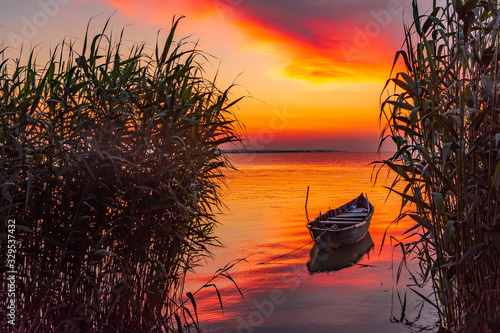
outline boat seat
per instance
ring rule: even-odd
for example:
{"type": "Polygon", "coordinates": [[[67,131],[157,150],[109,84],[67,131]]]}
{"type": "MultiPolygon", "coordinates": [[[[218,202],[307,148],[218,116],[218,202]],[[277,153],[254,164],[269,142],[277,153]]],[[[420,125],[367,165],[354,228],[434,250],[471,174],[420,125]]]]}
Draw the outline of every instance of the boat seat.
{"type": "Polygon", "coordinates": [[[363,218],[368,216],[368,213],[345,213],[341,214],[334,217],[352,217],[363,218]]]}
{"type": "Polygon", "coordinates": [[[329,221],[350,221],[355,223],[358,222],[364,221],[364,218],[357,218],[339,217],[331,217],[333,218],[328,218],[329,221]]]}
{"type": "Polygon", "coordinates": [[[341,220],[334,220],[336,221],[327,220],[325,221],[319,221],[319,223],[324,224],[345,224],[352,225],[357,224],[363,221],[359,221],[341,220]]]}
{"type": "Polygon", "coordinates": [[[348,211],[350,212],[357,213],[361,213],[366,212],[367,214],[368,210],[366,208],[360,207],[361,208],[357,208],[353,210],[348,211]]]}

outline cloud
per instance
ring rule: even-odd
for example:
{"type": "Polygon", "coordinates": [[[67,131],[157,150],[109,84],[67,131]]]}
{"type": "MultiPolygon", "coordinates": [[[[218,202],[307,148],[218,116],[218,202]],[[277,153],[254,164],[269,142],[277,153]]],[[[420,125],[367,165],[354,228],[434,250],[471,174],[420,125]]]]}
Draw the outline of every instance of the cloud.
{"type": "Polygon", "coordinates": [[[289,78],[319,83],[334,81],[360,81],[379,80],[381,75],[386,75],[397,44],[401,39],[401,34],[394,33],[401,24],[403,6],[400,0],[379,1],[375,0],[251,0],[143,0],[139,2],[131,0],[105,0],[113,5],[122,9],[130,16],[136,18],[140,17],[158,22],[162,22],[176,14],[185,14],[190,21],[217,20],[235,29],[246,38],[247,48],[266,51],[280,60],[282,74],[289,78]]]}

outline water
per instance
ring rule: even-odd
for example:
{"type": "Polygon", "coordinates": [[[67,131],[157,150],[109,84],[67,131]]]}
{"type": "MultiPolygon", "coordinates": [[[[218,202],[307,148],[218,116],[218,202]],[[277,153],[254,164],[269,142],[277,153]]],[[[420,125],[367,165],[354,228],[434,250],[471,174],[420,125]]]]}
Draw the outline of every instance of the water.
{"type": "MultiPolygon", "coordinates": [[[[433,326],[436,314],[425,305],[419,319],[415,322],[419,314],[421,300],[404,287],[411,282],[406,275],[395,286],[395,276],[400,256],[399,251],[394,251],[388,236],[381,250],[382,238],[388,225],[398,215],[400,199],[393,195],[386,201],[388,191],[382,186],[389,186],[392,179],[386,180],[386,173],[381,173],[375,188],[372,179],[373,166],[368,163],[381,158],[375,154],[357,153],[285,153],[281,154],[230,154],[230,159],[239,171],[230,172],[223,200],[227,207],[219,217],[220,224],[215,232],[225,246],[214,251],[214,258],[188,276],[186,290],[194,292],[209,280],[217,270],[232,260],[246,258],[231,269],[229,273],[241,290],[244,300],[230,278],[219,277],[214,282],[221,295],[223,312],[214,286],[205,288],[195,294],[199,319],[203,332],[410,332],[433,326]],[[375,209],[368,235],[360,244],[325,257],[324,253],[316,253],[305,225],[307,221],[305,204],[307,185],[311,188],[307,207],[309,220],[315,218],[320,212],[340,205],[365,192],[375,209]],[[407,300],[404,315],[399,299],[404,300],[405,291],[407,300]]],[[[404,220],[399,226],[389,229],[388,234],[400,240],[403,231],[413,224],[404,220]]]]}

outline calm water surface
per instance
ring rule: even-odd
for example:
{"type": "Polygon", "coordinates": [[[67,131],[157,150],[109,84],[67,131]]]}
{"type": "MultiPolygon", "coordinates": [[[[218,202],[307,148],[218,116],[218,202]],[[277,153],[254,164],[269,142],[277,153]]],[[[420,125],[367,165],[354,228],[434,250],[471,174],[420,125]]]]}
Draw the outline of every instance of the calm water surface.
{"type": "MultiPolygon", "coordinates": [[[[213,287],[203,289],[195,295],[202,332],[410,332],[432,327],[435,315],[431,309],[425,306],[419,319],[411,324],[418,316],[421,301],[408,290],[406,297],[405,324],[397,322],[402,320],[402,308],[398,299],[403,300],[409,279],[404,276],[396,287],[394,273],[399,265],[399,252],[393,251],[389,239],[380,252],[383,235],[388,225],[398,215],[400,199],[393,195],[386,201],[388,191],[382,187],[391,184],[384,173],[374,188],[372,180],[372,167],[369,163],[380,158],[376,154],[348,153],[286,153],[282,154],[230,154],[230,159],[239,171],[230,172],[223,200],[227,207],[219,217],[220,224],[215,233],[224,244],[224,248],[214,250],[214,258],[188,276],[186,290],[193,292],[209,280],[214,273],[232,260],[246,258],[245,262],[238,263],[229,272],[240,288],[245,301],[229,279],[220,277],[214,282],[220,292],[224,310],[220,306],[217,294],[213,287]],[[318,253],[305,226],[307,219],[304,205],[308,185],[310,189],[308,207],[309,219],[313,219],[322,211],[341,205],[363,192],[376,208],[367,237],[358,244],[331,254],[318,253]]],[[[407,221],[389,230],[389,234],[399,239],[405,229],[413,224],[407,221]]]]}

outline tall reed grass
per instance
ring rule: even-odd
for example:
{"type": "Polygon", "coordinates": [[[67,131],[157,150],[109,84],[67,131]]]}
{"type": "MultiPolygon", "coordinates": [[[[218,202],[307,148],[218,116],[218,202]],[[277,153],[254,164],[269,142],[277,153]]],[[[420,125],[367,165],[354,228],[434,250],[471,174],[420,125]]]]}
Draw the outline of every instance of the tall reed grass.
{"type": "Polygon", "coordinates": [[[391,169],[396,176],[391,191],[402,197],[402,210],[396,222],[403,218],[411,218],[416,224],[406,232],[410,238],[400,244],[403,250],[405,263],[415,259],[419,264],[420,270],[411,272],[416,286],[430,280],[435,294],[429,297],[422,295],[425,300],[438,308],[442,325],[441,332],[500,332],[500,124],[499,120],[500,88],[500,45],[499,40],[500,20],[498,1],[457,0],[443,2],[441,7],[435,0],[431,10],[425,15],[420,14],[417,1],[413,1],[413,24],[404,27],[406,36],[403,50],[397,53],[395,61],[404,63],[405,71],[392,75],[384,90],[388,95],[381,105],[381,118],[386,122],[381,141],[393,141],[398,149],[391,158],[379,162],[391,169]],[[396,190],[402,183],[403,191],[396,190]]]}
{"type": "MultiPolygon", "coordinates": [[[[210,246],[219,244],[212,232],[216,222],[212,210],[221,204],[218,190],[223,180],[223,169],[231,166],[218,150],[221,144],[240,140],[236,132],[239,125],[230,109],[240,100],[230,100],[230,88],[222,91],[206,78],[201,61],[207,61],[206,56],[185,40],[174,42],[174,34],[180,19],[175,19],[171,29],[162,43],[160,34],[154,49],[149,51],[146,44],[132,44],[123,42],[123,31],[117,37],[110,33],[107,22],[101,33],[90,37],[88,31],[83,41],[65,40],[52,51],[49,61],[40,67],[37,61],[37,50],[31,49],[27,62],[3,57],[0,63],[0,115],[1,219],[4,227],[8,218],[16,219],[17,228],[17,332],[120,332],[181,331],[186,322],[195,321],[186,307],[179,307],[185,273],[209,253],[210,246]]],[[[6,244],[6,228],[2,227],[2,243],[6,244]]],[[[2,332],[10,328],[2,317],[2,332]]],[[[2,294],[0,304],[4,311],[6,297],[2,294]]],[[[7,267],[0,267],[3,277],[7,267]]],[[[2,293],[7,289],[2,280],[2,293]]]]}

